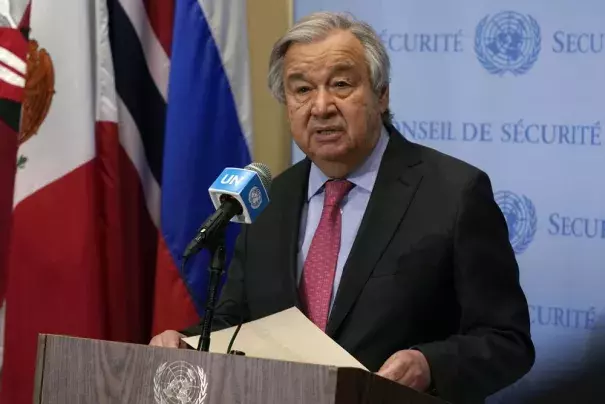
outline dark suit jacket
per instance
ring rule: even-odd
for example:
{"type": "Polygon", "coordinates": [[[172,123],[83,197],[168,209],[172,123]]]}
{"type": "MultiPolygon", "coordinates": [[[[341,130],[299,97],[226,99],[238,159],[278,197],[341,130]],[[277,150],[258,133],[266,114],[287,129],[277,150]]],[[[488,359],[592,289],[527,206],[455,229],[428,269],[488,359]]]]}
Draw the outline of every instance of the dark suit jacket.
{"type": "MultiPolygon", "coordinates": [[[[530,338],[528,306],[519,282],[518,266],[508,238],[507,225],[494,199],[488,176],[477,168],[428,148],[408,142],[391,126],[389,143],[384,155],[373,191],[344,271],[327,327],[326,333],[372,371],[377,371],[387,358],[397,351],[413,347],[423,352],[430,366],[434,385],[438,395],[449,401],[464,403],[482,402],[485,397],[515,381],[530,369],[534,360],[534,348],[530,338]]],[[[242,228],[215,317],[219,327],[238,324],[241,306],[245,321],[261,318],[299,304],[296,280],[296,263],[301,212],[306,197],[310,160],[304,159],[273,180],[270,204],[255,223],[242,228]]]]}

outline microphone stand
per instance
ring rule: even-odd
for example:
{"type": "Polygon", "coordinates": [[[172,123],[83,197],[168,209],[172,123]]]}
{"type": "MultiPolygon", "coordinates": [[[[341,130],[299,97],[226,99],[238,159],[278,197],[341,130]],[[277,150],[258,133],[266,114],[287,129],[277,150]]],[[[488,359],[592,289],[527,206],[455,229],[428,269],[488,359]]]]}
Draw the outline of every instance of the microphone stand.
{"type": "Polygon", "coordinates": [[[217,299],[217,293],[220,280],[224,270],[225,258],[226,254],[225,247],[225,228],[223,227],[215,233],[216,235],[212,240],[208,240],[207,247],[211,255],[211,259],[209,267],[210,276],[209,280],[205,311],[202,328],[202,332],[199,340],[197,350],[205,352],[209,352],[211,327],[214,315],[215,307],[217,299]]]}

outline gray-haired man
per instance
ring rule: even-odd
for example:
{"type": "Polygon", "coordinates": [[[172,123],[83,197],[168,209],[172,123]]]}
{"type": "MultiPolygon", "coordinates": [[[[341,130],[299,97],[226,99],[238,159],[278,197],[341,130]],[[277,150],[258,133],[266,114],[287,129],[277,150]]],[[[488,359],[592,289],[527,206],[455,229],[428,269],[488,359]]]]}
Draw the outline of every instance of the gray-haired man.
{"type": "MultiPolygon", "coordinates": [[[[389,109],[389,58],[373,28],[346,15],[319,12],[300,21],[275,44],[270,61],[269,86],[276,98],[286,104],[293,138],[307,157],[274,180],[271,204],[255,224],[242,228],[216,320],[223,326],[237,324],[242,306],[245,320],[254,320],[297,305],[325,332],[371,370],[415,389],[432,392],[452,402],[475,403],[515,381],[530,369],[534,360],[534,348],[530,337],[528,307],[520,284],[517,263],[509,242],[505,220],[493,198],[489,177],[477,168],[436,151],[405,140],[391,124],[389,109]]],[[[152,345],[178,346],[179,332],[168,331],[153,338],[152,345]]]]}

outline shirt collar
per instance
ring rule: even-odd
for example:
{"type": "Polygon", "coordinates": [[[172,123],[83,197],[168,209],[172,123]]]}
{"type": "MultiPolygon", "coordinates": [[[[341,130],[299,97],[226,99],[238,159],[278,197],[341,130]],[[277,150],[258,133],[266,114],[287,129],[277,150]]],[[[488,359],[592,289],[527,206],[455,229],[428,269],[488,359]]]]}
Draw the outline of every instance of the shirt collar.
{"type": "MultiPolygon", "coordinates": [[[[380,164],[388,143],[388,134],[386,128],[383,126],[377,143],[372,152],[360,166],[345,178],[356,186],[370,193],[371,193],[375,182],[380,164]]],[[[309,200],[314,196],[319,193],[325,183],[329,178],[312,162],[309,175],[308,196],[307,200],[309,200]]]]}

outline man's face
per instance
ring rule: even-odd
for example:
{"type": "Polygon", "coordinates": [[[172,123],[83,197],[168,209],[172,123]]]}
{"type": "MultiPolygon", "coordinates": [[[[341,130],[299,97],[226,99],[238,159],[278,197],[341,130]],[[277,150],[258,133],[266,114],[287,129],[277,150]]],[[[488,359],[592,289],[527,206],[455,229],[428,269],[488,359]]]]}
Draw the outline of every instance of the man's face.
{"type": "Polygon", "coordinates": [[[357,38],[350,32],[337,30],[324,39],[308,44],[293,44],[286,53],[284,64],[284,83],[287,109],[293,138],[302,151],[315,162],[336,162],[350,165],[360,163],[372,150],[380,133],[381,113],[385,111],[388,105],[388,90],[380,97],[376,96],[372,88],[363,47],[357,38]]]}

